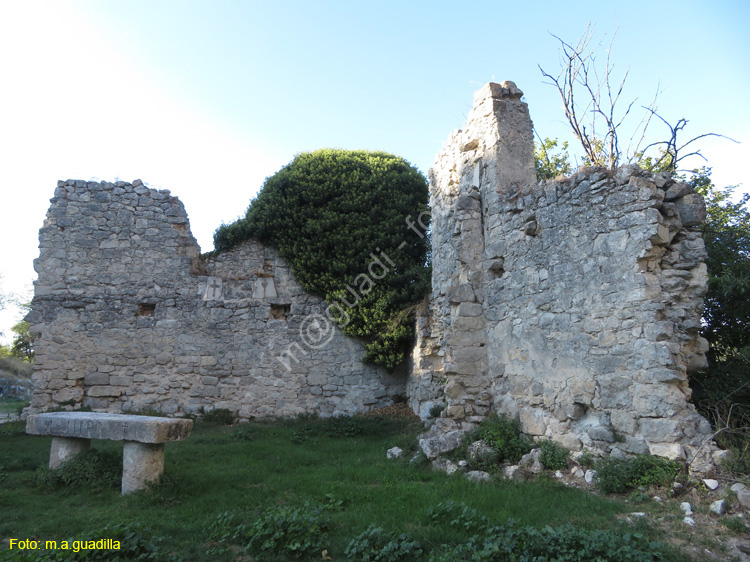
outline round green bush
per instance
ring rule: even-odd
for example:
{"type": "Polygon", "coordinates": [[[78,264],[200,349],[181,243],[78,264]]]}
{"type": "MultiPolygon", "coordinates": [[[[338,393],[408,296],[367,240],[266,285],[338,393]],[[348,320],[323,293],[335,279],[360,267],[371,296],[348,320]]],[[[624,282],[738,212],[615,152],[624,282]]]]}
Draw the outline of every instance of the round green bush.
{"type": "Polygon", "coordinates": [[[252,237],[277,248],[282,257],[288,261],[296,278],[306,291],[322,296],[328,303],[329,318],[337,323],[346,334],[364,339],[366,343],[366,361],[392,370],[404,361],[413,340],[413,324],[410,310],[430,289],[430,271],[428,263],[428,187],[425,176],[403,159],[383,152],[324,149],[298,155],[292,162],[267,179],[257,197],[251,203],[244,218],[219,228],[214,235],[215,252],[226,251],[252,237]]]}

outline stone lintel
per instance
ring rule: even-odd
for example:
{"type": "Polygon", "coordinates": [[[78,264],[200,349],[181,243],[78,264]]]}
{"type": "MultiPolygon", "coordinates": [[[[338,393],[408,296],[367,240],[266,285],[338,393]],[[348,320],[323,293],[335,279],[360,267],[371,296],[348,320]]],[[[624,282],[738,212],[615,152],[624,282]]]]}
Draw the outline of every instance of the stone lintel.
{"type": "Polygon", "coordinates": [[[28,416],[26,430],[27,434],[86,439],[102,439],[122,441],[133,441],[143,443],[161,443],[180,440],[189,437],[193,423],[190,419],[173,419],[159,417],[87,412],[56,412],[32,415],[28,416]]]}

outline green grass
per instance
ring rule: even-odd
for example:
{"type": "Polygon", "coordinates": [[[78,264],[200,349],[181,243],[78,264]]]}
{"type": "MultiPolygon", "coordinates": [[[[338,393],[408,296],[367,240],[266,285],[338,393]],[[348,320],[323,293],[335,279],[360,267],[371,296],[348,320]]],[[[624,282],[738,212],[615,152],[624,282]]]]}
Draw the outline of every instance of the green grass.
{"type": "MultiPolygon", "coordinates": [[[[407,533],[429,552],[446,543],[456,544],[467,539],[466,531],[430,518],[427,513],[441,502],[461,502],[498,524],[512,518],[519,524],[541,528],[571,523],[577,528],[627,532],[627,528],[615,517],[628,508],[617,502],[569,488],[545,479],[529,483],[497,481],[482,485],[409,463],[420,427],[395,421],[327,422],[323,420],[305,419],[272,423],[254,423],[231,427],[198,422],[188,440],[167,444],[165,474],[162,483],[147,491],[121,497],[116,489],[41,486],[39,475],[48,461],[50,438],[24,435],[22,423],[0,425],[0,542],[10,538],[63,539],[72,537],[101,538],[101,529],[108,525],[141,523],[154,535],[164,537],[165,550],[189,561],[237,559],[227,551],[207,555],[209,527],[222,512],[239,511],[251,522],[265,511],[278,506],[300,507],[308,503],[340,506],[330,512],[330,532],[325,547],[333,560],[342,560],[349,542],[373,524],[388,532],[407,533]],[[404,459],[386,460],[386,450],[396,445],[408,450],[404,459]]],[[[121,443],[94,440],[94,448],[120,453],[121,443]]],[[[7,548],[7,542],[0,547],[0,560],[7,548]]],[[[672,552],[670,560],[683,560],[672,552]]]]}
{"type": "Polygon", "coordinates": [[[16,414],[22,408],[28,406],[28,401],[21,400],[17,399],[0,399],[0,414],[11,413],[16,414]]]}

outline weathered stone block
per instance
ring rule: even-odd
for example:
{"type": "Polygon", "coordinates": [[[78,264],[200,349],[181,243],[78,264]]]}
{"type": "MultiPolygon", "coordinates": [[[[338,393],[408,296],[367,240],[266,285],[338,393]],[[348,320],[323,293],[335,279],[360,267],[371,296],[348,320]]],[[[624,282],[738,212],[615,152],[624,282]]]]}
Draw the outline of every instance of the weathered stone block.
{"type": "Polygon", "coordinates": [[[57,412],[41,414],[29,415],[26,424],[26,432],[35,435],[49,435],[87,439],[104,439],[122,441],[136,441],[144,443],[161,443],[183,439],[189,436],[193,423],[191,419],[174,419],[146,416],[139,416],[86,412],[57,412]]]}
{"type": "Polygon", "coordinates": [[[704,199],[698,194],[688,194],[674,201],[677,212],[678,212],[683,226],[687,227],[699,225],[706,219],[706,209],[704,199]]]}
{"type": "Polygon", "coordinates": [[[121,491],[123,495],[147,488],[149,483],[157,480],[163,472],[165,447],[163,443],[144,443],[132,441],[126,441],[123,448],[123,474],[121,486],[121,491]]]}
{"type": "Polygon", "coordinates": [[[122,388],[109,386],[92,386],[87,391],[87,395],[93,397],[103,397],[107,396],[114,397],[120,396],[122,392],[122,388]]]}
{"type": "Polygon", "coordinates": [[[474,302],[476,298],[474,291],[470,283],[464,283],[453,288],[450,293],[448,298],[451,303],[474,302]]]}
{"type": "Polygon", "coordinates": [[[109,384],[109,375],[105,373],[88,373],[83,379],[83,383],[87,385],[102,384],[109,384]]]}
{"type": "Polygon", "coordinates": [[[544,421],[544,416],[543,412],[535,408],[523,408],[519,413],[519,419],[522,431],[530,435],[544,435],[546,431],[547,427],[544,421]]]}

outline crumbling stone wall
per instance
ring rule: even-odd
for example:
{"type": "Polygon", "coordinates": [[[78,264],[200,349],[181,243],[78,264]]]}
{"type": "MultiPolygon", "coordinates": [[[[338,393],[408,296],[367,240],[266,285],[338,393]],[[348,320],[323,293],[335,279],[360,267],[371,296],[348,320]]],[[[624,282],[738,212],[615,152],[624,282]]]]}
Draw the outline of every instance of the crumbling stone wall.
{"type": "Polygon", "coordinates": [[[705,217],[704,201],[685,184],[675,183],[665,174],[650,175],[631,165],[615,171],[588,168],[565,180],[537,183],[534,175],[532,125],[526,105],[514,83],[489,84],[477,92],[465,129],[454,132],[438,156],[430,177],[433,220],[433,292],[417,323],[418,337],[408,389],[411,404],[423,417],[435,402],[447,405],[435,429],[443,432],[470,427],[494,410],[519,419],[525,433],[553,438],[574,451],[585,447],[618,454],[646,452],[691,460],[710,434],[710,426],[688,402],[687,371],[704,366],[707,343],[699,335],[702,300],[707,282],[703,241],[695,228],[705,217]]]}
{"type": "Polygon", "coordinates": [[[433,290],[417,320],[417,339],[408,381],[363,363],[364,347],[332,326],[322,300],[304,293],[277,252],[253,240],[216,257],[201,258],[182,204],[168,192],[149,189],[140,183],[60,182],[40,236],[39,274],[29,321],[42,336],[37,345],[32,412],[63,405],[113,411],[152,409],[167,414],[193,413],[202,408],[229,408],[242,418],[315,412],[327,415],[353,413],[388,404],[405,389],[413,408],[425,419],[434,405],[446,406],[432,430],[443,433],[471,428],[495,410],[519,419],[525,433],[551,438],[574,450],[585,448],[621,454],[646,452],[694,461],[709,436],[710,426],[689,403],[688,371],[704,366],[707,343],[699,335],[706,272],[704,244],[696,227],[706,215],[702,198],[664,174],[651,175],[631,166],[617,170],[583,169],[570,178],[537,184],[534,173],[532,124],[520,90],[511,81],[479,89],[466,128],[452,133],[431,171],[433,290]]]}
{"type": "Polygon", "coordinates": [[[133,183],[59,182],[40,236],[40,256],[34,264],[38,274],[29,322],[41,336],[36,345],[32,413],[60,405],[72,409],[82,406],[115,412],[152,410],[171,415],[228,407],[243,419],[314,412],[326,415],[360,412],[392,403],[394,397],[404,392],[404,377],[364,364],[364,346],[342,334],[327,318],[325,302],[304,292],[294,279],[287,264],[273,249],[251,240],[229,252],[209,258],[201,258],[182,203],[166,191],[153,191],[137,180],[133,183]]]}

